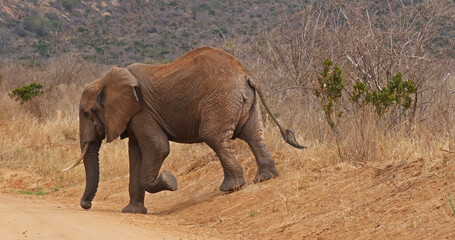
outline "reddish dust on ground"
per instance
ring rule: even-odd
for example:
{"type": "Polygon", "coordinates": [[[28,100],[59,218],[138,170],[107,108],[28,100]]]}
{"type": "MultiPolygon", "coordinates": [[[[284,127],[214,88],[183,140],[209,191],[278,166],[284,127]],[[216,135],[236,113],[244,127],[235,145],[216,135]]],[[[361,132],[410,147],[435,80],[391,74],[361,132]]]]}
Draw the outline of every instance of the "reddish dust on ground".
{"type": "MultiPolygon", "coordinates": [[[[218,190],[222,177],[219,163],[215,158],[197,167],[188,164],[188,169],[173,170],[179,182],[179,190],[146,195],[147,215],[124,214],[119,212],[128,202],[128,176],[101,182],[91,210],[87,211],[81,209],[78,204],[84,188],[83,183],[77,187],[61,189],[43,196],[24,196],[10,189],[23,189],[33,182],[33,176],[23,172],[13,172],[3,169],[0,175],[0,181],[5,193],[0,195],[1,225],[10,234],[15,233],[20,235],[25,231],[34,232],[23,227],[23,223],[8,221],[8,214],[18,210],[32,201],[38,203],[35,208],[46,208],[46,206],[59,206],[62,212],[70,221],[63,221],[61,226],[75,224],[77,220],[86,217],[84,223],[93,222],[96,226],[88,229],[104,234],[111,229],[118,231],[118,236],[134,236],[136,232],[139,239],[171,239],[175,238],[190,239],[390,239],[455,239],[455,217],[451,209],[447,193],[455,201],[455,165],[452,155],[435,160],[417,158],[376,166],[341,163],[332,166],[301,170],[285,170],[284,164],[277,164],[281,174],[278,178],[257,184],[252,183],[255,169],[246,169],[247,184],[239,191],[228,194],[223,193],[218,190]],[[115,227],[104,229],[103,221],[115,227]],[[142,238],[144,233],[150,233],[146,238],[142,238]]],[[[48,214],[50,219],[58,219],[58,210],[53,209],[36,213],[24,211],[20,214],[33,214],[34,219],[48,214]]],[[[56,226],[55,231],[61,232],[63,228],[56,226]]],[[[46,225],[44,231],[52,231],[46,225]]],[[[76,171],[84,171],[81,166],[76,171]]],[[[77,229],[85,228],[81,224],[77,229]]]]}
{"type": "Polygon", "coordinates": [[[121,216],[117,213],[98,211],[88,212],[60,203],[48,199],[44,200],[36,197],[0,194],[0,239],[8,240],[11,239],[44,239],[48,240],[75,239],[112,239],[116,240],[125,239],[182,239],[186,238],[187,234],[180,233],[162,228],[159,224],[154,226],[142,227],[129,223],[129,216],[121,216]]]}

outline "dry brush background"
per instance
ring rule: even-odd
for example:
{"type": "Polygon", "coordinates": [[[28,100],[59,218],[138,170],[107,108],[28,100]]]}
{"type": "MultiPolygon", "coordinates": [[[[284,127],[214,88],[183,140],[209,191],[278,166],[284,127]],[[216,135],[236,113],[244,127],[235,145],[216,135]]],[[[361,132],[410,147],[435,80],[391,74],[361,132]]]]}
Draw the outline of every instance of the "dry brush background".
{"type": "MultiPolygon", "coordinates": [[[[299,239],[307,237],[363,239],[368,238],[414,238],[438,239],[455,237],[454,218],[447,196],[455,197],[455,129],[454,31],[455,10],[453,1],[424,1],[408,4],[398,1],[388,1],[388,8],[374,7],[355,1],[338,1],[312,6],[293,16],[282,15],[280,24],[272,30],[250,38],[248,42],[227,38],[223,47],[241,59],[263,84],[268,93],[268,100],[282,123],[296,132],[298,141],[309,148],[304,150],[293,149],[284,142],[268,116],[264,114],[266,142],[276,161],[280,177],[261,184],[252,184],[256,168],[254,159],[246,144],[237,139],[235,154],[244,167],[247,183],[243,190],[227,195],[217,191],[222,179],[222,170],[216,155],[204,144],[171,144],[171,153],[163,167],[175,173],[179,181],[179,191],[147,195],[146,204],[151,214],[172,220],[198,237],[197,229],[205,229],[213,237],[234,238],[299,239]],[[397,71],[416,83],[417,89],[412,107],[408,111],[396,106],[380,117],[371,106],[358,107],[349,100],[354,82],[361,81],[373,88],[381,89],[397,71]],[[314,83],[322,69],[322,60],[330,58],[343,69],[344,92],[336,107],[344,112],[337,122],[337,133],[328,126],[320,103],[313,93],[314,83]]],[[[0,183],[5,192],[21,190],[43,191],[58,199],[73,199],[77,205],[85,180],[82,166],[67,173],[60,172],[80,154],[78,134],[78,102],[84,85],[103,75],[110,66],[84,61],[76,54],[72,53],[49,59],[42,67],[32,68],[4,60],[1,66],[0,105],[0,183]],[[45,93],[22,105],[7,95],[13,89],[33,82],[43,83],[45,93]]],[[[117,140],[110,144],[104,144],[100,150],[101,184],[93,207],[119,211],[127,201],[128,162],[127,157],[127,140],[117,140]]],[[[136,221],[150,221],[146,216],[136,221]]]]}

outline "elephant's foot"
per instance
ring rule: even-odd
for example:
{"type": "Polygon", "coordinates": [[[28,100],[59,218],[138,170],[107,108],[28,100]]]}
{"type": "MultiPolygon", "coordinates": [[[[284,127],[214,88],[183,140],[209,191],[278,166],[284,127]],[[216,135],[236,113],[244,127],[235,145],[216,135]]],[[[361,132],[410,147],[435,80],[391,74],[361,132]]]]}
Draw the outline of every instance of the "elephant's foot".
{"type": "Polygon", "coordinates": [[[169,171],[168,170],[164,170],[160,175],[158,180],[160,181],[162,186],[163,190],[176,191],[178,187],[178,183],[177,180],[173,174],[169,171]]]}
{"type": "Polygon", "coordinates": [[[144,189],[148,192],[151,193],[155,193],[166,190],[173,191],[177,190],[178,186],[178,184],[177,180],[173,174],[169,171],[168,170],[164,170],[157,179],[150,184],[149,185],[145,184],[143,184],[144,189]]]}
{"type": "Polygon", "coordinates": [[[243,177],[241,177],[229,178],[225,177],[223,182],[220,187],[220,190],[223,191],[230,192],[239,190],[245,183],[245,181],[243,177]]]}
{"type": "Polygon", "coordinates": [[[144,205],[143,203],[135,202],[130,202],[127,206],[122,209],[122,212],[125,213],[136,213],[145,214],[147,213],[147,209],[144,205]]]}
{"type": "Polygon", "coordinates": [[[265,168],[265,167],[259,169],[254,179],[255,184],[256,183],[268,180],[274,178],[278,176],[278,172],[275,167],[276,166],[271,166],[273,167],[269,167],[265,168]]]}

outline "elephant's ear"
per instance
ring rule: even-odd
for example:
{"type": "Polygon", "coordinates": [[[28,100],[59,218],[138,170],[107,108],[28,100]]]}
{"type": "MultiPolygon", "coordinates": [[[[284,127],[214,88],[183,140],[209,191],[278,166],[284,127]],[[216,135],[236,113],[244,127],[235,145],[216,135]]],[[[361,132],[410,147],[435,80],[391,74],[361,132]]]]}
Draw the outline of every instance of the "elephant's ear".
{"type": "Polygon", "coordinates": [[[134,114],[135,115],[140,109],[140,103],[134,87],[138,87],[138,80],[126,69],[117,67],[113,67],[102,80],[104,87],[101,91],[98,97],[98,100],[103,109],[103,115],[107,140],[108,143],[119,137],[124,131],[128,123],[134,114]]]}

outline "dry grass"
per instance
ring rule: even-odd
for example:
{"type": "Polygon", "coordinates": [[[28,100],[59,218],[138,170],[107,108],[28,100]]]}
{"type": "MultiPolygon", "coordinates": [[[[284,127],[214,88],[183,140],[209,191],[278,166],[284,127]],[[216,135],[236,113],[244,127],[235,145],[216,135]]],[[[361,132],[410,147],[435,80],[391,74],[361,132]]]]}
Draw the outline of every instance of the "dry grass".
{"type": "MultiPolygon", "coordinates": [[[[85,84],[94,80],[102,74],[106,66],[92,65],[75,56],[69,55],[51,61],[41,69],[33,69],[14,64],[6,64],[0,69],[4,77],[0,91],[0,132],[3,137],[0,140],[0,166],[9,169],[28,171],[43,179],[41,183],[48,187],[57,187],[70,186],[84,182],[85,176],[80,172],[71,172],[63,174],[60,170],[80,154],[78,131],[78,108],[80,96],[85,84]],[[44,85],[44,94],[23,105],[11,99],[8,95],[12,89],[26,85],[34,82],[38,82],[44,85]]],[[[127,174],[127,162],[106,157],[106,167],[109,166],[101,177],[105,179],[127,174]],[[108,164],[113,162],[124,163],[121,167],[117,164],[108,164]]],[[[118,148],[123,142],[116,142],[107,146],[102,150],[114,153],[124,151],[125,147],[118,148]]],[[[116,154],[112,156],[121,156],[121,154],[116,154]]]]}

